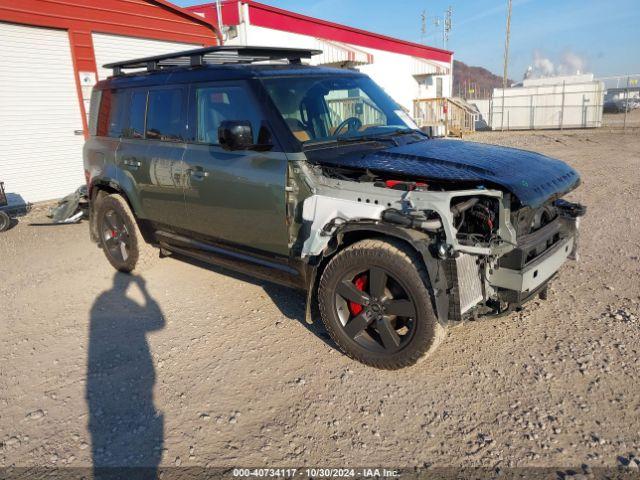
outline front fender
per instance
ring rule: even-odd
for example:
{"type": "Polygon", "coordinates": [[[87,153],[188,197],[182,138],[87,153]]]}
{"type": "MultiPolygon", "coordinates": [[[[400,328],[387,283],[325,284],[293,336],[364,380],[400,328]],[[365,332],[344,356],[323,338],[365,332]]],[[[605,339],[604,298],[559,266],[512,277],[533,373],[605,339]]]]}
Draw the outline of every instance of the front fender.
{"type": "Polygon", "coordinates": [[[429,284],[425,286],[430,292],[434,309],[439,322],[445,327],[448,322],[449,301],[447,277],[441,261],[431,253],[432,238],[423,232],[385,223],[367,220],[352,221],[341,224],[332,235],[328,235],[327,245],[315,260],[313,270],[310,276],[311,282],[308,292],[307,311],[307,320],[310,320],[310,303],[315,292],[316,283],[319,275],[327,260],[343,247],[350,235],[357,234],[359,238],[368,237],[389,237],[397,239],[407,244],[419,254],[423,261],[429,277],[429,284]]]}

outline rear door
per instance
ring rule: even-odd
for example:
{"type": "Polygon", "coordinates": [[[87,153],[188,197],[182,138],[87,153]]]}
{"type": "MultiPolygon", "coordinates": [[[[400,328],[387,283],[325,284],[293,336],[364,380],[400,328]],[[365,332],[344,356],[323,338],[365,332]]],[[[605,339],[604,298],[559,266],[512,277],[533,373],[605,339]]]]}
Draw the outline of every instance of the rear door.
{"type": "Polygon", "coordinates": [[[133,202],[139,216],[158,224],[175,227],[186,227],[183,186],[185,142],[187,117],[187,88],[182,86],[131,90],[129,98],[129,122],[124,132],[118,151],[118,162],[124,177],[121,181],[124,187],[133,192],[133,202]]]}
{"type": "Polygon", "coordinates": [[[185,180],[185,198],[189,228],[192,232],[209,238],[268,253],[288,255],[288,230],[285,206],[285,188],[287,172],[287,162],[284,154],[276,149],[264,152],[250,150],[238,151],[226,151],[218,143],[218,128],[222,121],[249,121],[253,127],[254,143],[266,143],[270,135],[261,107],[247,82],[221,82],[215,83],[192,85],[190,93],[190,120],[191,130],[190,143],[184,158],[188,174],[185,180]]]}

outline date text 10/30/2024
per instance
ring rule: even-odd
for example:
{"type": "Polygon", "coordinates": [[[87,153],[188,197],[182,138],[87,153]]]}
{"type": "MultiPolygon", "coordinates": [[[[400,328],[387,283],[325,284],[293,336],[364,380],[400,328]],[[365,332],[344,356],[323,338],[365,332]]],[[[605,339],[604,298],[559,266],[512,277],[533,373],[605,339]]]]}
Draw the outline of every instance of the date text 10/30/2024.
{"type": "Polygon", "coordinates": [[[342,468],[256,468],[252,469],[244,468],[235,468],[232,473],[233,477],[242,478],[293,478],[297,477],[310,478],[393,478],[400,476],[398,470],[382,468],[364,468],[360,469],[342,468]]]}

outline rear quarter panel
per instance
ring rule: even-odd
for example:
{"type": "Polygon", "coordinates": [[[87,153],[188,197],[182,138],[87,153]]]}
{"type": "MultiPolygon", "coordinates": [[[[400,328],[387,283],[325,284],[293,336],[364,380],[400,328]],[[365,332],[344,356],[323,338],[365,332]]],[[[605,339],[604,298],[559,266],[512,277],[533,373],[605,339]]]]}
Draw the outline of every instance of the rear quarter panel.
{"type": "Polygon", "coordinates": [[[110,187],[122,192],[128,200],[134,212],[141,217],[145,217],[136,192],[136,187],[129,176],[125,176],[118,166],[117,159],[117,155],[120,144],[120,139],[116,138],[91,136],[86,141],[83,149],[84,169],[88,172],[90,179],[89,192],[90,198],[93,193],[93,189],[101,185],[110,187]]]}

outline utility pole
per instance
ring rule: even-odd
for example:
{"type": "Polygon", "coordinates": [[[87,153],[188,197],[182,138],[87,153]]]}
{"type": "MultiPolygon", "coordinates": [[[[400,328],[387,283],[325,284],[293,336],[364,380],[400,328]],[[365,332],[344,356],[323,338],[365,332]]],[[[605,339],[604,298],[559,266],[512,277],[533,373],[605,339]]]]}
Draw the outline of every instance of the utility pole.
{"type": "Polygon", "coordinates": [[[510,36],[510,29],[512,6],[512,0],[507,0],[508,6],[507,16],[506,31],[505,43],[504,58],[503,85],[503,89],[507,89],[508,67],[509,48],[510,36]]]}
{"type": "Polygon", "coordinates": [[[505,91],[507,87],[508,69],[509,44],[510,38],[510,29],[512,6],[512,0],[507,0],[507,12],[506,35],[505,40],[504,61],[503,80],[502,103],[501,129],[504,130],[505,98],[505,91]]]}
{"type": "Polygon", "coordinates": [[[449,36],[452,29],[452,8],[450,5],[445,13],[445,18],[443,24],[443,48],[446,49],[448,44],[449,36]]]}
{"type": "Polygon", "coordinates": [[[421,11],[421,42],[425,43],[427,36],[427,24],[432,23],[436,33],[442,25],[442,46],[446,50],[450,33],[452,29],[452,15],[453,11],[451,6],[449,6],[443,17],[439,16],[428,16],[426,10],[421,11]]]}

